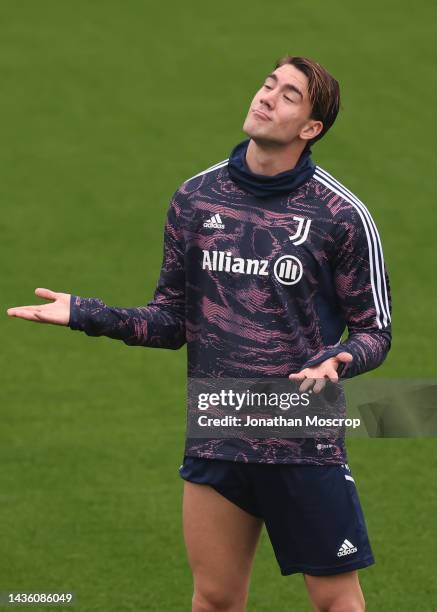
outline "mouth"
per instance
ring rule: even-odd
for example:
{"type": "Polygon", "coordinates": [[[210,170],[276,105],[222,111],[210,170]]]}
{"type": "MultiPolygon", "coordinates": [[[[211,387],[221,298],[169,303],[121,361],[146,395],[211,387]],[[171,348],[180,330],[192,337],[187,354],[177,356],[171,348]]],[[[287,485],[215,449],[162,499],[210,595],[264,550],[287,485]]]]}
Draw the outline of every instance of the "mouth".
{"type": "Polygon", "coordinates": [[[264,120],[269,121],[271,120],[270,117],[261,111],[257,110],[253,110],[252,112],[261,119],[264,120]]]}

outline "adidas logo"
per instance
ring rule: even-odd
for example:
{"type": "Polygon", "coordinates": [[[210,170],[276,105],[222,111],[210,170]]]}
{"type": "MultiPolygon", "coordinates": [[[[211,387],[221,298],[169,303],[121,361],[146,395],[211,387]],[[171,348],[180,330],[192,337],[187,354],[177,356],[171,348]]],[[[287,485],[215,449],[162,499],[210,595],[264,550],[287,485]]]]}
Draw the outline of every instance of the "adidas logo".
{"type": "Polygon", "coordinates": [[[211,218],[204,222],[203,227],[208,228],[223,229],[226,227],[225,226],[222,222],[221,218],[219,214],[214,214],[211,218]]]}
{"type": "Polygon", "coordinates": [[[356,552],[357,552],[357,547],[354,546],[349,540],[345,539],[339,550],[337,554],[338,557],[340,557],[352,554],[356,552]]]}

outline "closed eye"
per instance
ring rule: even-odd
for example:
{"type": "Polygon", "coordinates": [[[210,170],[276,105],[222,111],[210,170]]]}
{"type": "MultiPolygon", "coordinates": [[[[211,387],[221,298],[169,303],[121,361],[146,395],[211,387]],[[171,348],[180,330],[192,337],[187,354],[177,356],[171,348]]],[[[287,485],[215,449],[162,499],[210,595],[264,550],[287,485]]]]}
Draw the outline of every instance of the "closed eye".
{"type": "MultiPolygon", "coordinates": [[[[266,84],[264,84],[264,88],[265,88],[269,90],[273,89],[272,87],[266,84]]],[[[284,97],[286,100],[290,102],[294,102],[295,101],[291,99],[285,95],[284,96],[284,97]]]]}

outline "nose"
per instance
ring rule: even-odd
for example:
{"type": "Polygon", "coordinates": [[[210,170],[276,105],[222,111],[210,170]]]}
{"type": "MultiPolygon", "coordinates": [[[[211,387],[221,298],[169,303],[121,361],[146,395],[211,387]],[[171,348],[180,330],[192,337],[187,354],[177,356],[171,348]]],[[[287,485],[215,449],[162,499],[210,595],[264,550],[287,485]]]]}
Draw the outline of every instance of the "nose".
{"type": "Polygon", "coordinates": [[[262,92],[262,93],[259,100],[261,105],[266,105],[270,110],[274,107],[275,101],[275,95],[274,90],[266,90],[262,92]]]}

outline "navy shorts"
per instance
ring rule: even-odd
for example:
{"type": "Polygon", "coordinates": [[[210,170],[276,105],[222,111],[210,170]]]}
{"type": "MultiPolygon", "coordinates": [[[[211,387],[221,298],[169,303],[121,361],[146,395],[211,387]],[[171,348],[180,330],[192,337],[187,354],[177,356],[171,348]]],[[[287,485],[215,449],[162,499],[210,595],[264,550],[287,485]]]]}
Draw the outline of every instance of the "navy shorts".
{"type": "Polygon", "coordinates": [[[222,495],[245,511],[263,520],[283,576],[301,572],[316,576],[332,575],[366,567],[375,563],[359,498],[351,471],[347,464],[331,465],[266,464],[237,462],[225,460],[185,457],[179,472],[182,478],[194,483],[210,485],[222,495]]]}

